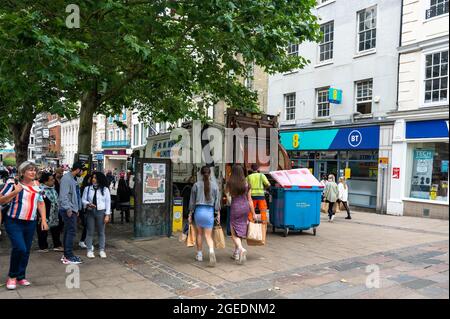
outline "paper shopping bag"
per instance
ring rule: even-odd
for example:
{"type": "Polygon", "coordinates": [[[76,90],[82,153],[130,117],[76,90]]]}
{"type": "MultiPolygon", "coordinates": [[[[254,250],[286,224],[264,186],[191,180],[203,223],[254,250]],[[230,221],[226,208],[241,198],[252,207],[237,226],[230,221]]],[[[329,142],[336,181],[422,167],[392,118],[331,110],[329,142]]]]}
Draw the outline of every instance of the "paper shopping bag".
{"type": "Polygon", "coordinates": [[[267,224],[265,223],[256,223],[250,222],[248,226],[247,240],[247,244],[250,246],[260,246],[265,245],[266,240],[267,224]]]}
{"type": "Polygon", "coordinates": [[[195,227],[193,224],[189,224],[188,236],[186,242],[187,247],[194,247],[196,244],[196,234],[195,227]]]}
{"type": "Polygon", "coordinates": [[[321,211],[322,213],[326,213],[326,214],[328,213],[329,203],[325,202],[321,202],[321,211]]]}
{"type": "Polygon", "coordinates": [[[224,233],[221,226],[214,226],[212,235],[214,243],[214,247],[218,249],[223,248],[225,248],[225,238],[224,233]]]}

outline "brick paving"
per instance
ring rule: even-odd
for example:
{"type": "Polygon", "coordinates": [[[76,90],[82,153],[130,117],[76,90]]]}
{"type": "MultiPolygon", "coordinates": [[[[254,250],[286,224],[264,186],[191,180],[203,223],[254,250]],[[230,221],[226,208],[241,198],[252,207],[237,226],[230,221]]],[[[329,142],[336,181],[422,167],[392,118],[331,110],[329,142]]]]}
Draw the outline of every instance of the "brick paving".
{"type": "MultiPolygon", "coordinates": [[[[9,261],[8,239],[2,234],[0,244],[0,299],[15,298],[224,298],[240,299],[289,298],[325,298],[329,299],[342,298],[368,299],[375,298],[449,298],[449,221],[409,217],[399,217],[355,212],[351,221],[344,220],[344,215],[338,215],[334,223],[328,223],[324,214],[316,236],[307,231],[300,233],[291,233],[285,239],[279,230],[276,234],[268,233],[266,247],[249,247],[248,263],[243,266],[236,265],[230,258],[231,239],[227,238],[227,249],[216,250],[218,265],[214,268],[208,268],[206,262],[199,263],[194,260],[195,251],[179,242],[177,237],[140,241],[131,240],[132,225],[107,225],[107,259],[83,259],[84,263],[80,267],[80,288],[66,289],[66,267],[59,262],[60,254],[52,252],[40,253],[33,251],[28,269],[28,278],[34,285],[8,292],[4,287],[9,261]],[[379,284],[379,288],[367,286],[367,282],[373,285],[379,284]]],[[[84,251],[77,250],[78,255],[84,256],[84,251]]]]}

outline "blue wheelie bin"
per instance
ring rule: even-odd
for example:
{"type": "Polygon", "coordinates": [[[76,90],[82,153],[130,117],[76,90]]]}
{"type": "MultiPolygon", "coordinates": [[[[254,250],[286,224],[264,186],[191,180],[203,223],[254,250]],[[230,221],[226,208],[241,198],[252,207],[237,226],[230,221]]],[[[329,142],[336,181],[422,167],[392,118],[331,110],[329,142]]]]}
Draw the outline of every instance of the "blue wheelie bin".
{"type": "Polygon", "coordinates": [[[276,171],[270,173],[273,178],[277,181],[278,185],[270,189],[271,194],[270,211],[270,222],[273,228],[274,233],[277,228],[283,229],[285,238],[290,231],[300,231],[312,229],[315,236],[316,234],[316,229],[320,224],[320,217],[321,197],[323,189],[323,185],[314,177],[308,169],[294,169],[296,170],[276,171]]]}

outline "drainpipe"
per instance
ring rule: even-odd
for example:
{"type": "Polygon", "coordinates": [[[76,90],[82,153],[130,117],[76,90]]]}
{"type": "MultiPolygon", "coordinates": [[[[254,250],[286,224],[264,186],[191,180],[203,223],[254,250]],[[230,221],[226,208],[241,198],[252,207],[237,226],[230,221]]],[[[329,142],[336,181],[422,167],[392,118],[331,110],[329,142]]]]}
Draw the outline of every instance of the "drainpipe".
{"type": "MultiPolygon", "coordinates": [[[[400,25],[399,46],[399,50],[401,48],[402,44],[402,38],[403,20],[403,12],[404,0],[402,0],[401,3],[400,25]]],[[[396,107],[396,111],[398,111],[399,105],[398,101],[399,99],[399,80],[400,62],[400,58],[401,54],[399,52],[398,55],[398,60],[397,79],[397,88],[396,107]]]]}

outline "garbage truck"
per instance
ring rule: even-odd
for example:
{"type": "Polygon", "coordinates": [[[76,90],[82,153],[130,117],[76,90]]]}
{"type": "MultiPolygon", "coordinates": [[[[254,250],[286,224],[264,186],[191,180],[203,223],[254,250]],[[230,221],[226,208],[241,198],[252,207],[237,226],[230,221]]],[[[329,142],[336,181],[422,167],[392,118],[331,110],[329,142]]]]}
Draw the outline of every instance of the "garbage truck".
{"type": "MultiPolygon", "coordinates": [[[[286,151],[279,142],[278,135],[278,116],[256,113],[248,113],[229,108],[225,112],[225,125],[214,122],[201,124],[201,132],[210,127],[221,132],[224,137],[222,155],[229,154],[231,145],[233,155],[241,156],[241,162],[245,169],[249,171],[254,158],[260,166],[260,172],[266,174],[272,171],[290,169],[292,164],[286,151]],[[276,129],[276,147],[278,154],[278,162],[271,161],[270,164],[261,161],[258,155],[253,153],[259,151],[258,147],[266,147],[266,155],[269,151],[271,135],[269,129],[276,129]],[[266,134],[258,134],[253,137],[247,137],[244,143],[238,143],[235,138],[231,141],[225,132],[225,128],[240,129],[244,131],[249,128],[267,130],[266,134]]],[[[186,162],[174,162],[172,166],[173,193],[174,197],[183,197],[183,215],[187,217],[191,188],[200,176],[199,172],[202,166],[206,165],[203,157],[201,162],[195,163],[192,152],[190,159],[186,162]]],[[[148,136],[146,145],[134,153],[134,157],[138,156],[144,158],[170,158],[174,151],[176,152],[180,141],[171,139],[171,132],[148,136]]],[[[223,190],[226,182],[231,173],[232,164],[236,162],[234,157],[232,163],[223,161],[210,163],[213,178],[219,187],[222,198],[222,208],[227,200],[223,190]]],[[[194,122],[190,121],[182,124],[183,129],[189,132],[190,144],[199,143],[204,147],[211,143],[210,139],[202,134],[194,134],[194,122]]]]}

